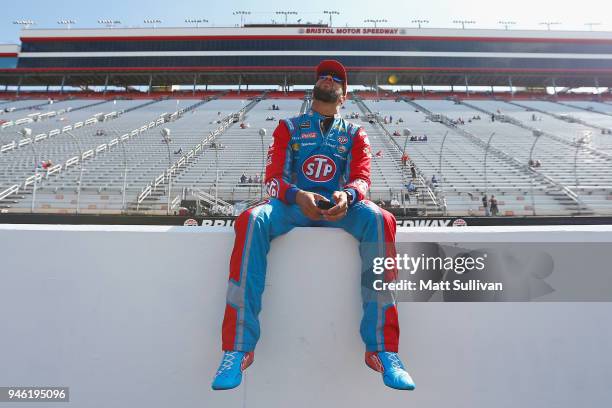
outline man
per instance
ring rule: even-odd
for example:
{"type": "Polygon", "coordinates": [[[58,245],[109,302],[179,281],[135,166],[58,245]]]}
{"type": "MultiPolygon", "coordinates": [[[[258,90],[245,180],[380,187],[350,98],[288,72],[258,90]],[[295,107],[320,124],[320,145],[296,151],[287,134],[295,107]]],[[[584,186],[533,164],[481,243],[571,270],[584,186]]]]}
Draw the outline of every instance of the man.
{"type": "Polygon", "coordinates": [[[481,199],[485,214],[486,217],[490,216],[488,205],[488,200],[487,196],[483,194],[482,198],[481,199]]]}
{"type": "MultiPolygon", "coordinates": [[[[365,199],[370,183],[370,169],[371,153],[368,137],[363,129],[347,122],[339,114],[340,106],[346,101],[348,80],[345,68],[336,60],[324,60],[316,68],[316,83],[314,87],[312,109],[305,114],[280,122],[273,135],[273,142],[268,151],[265,180],[270,199],[248,209],[239,216],[235,223],[236,239],[231,257],[227,299],[222,331],[223,358],[212,385],[213,389],[232,389],[240,384],[243,372],[253,361],[255,345],[259,338],[260,328],[258,319],[266,271],[266,258],[271,240],[299,226],[320,226],[342,228],[359,241],[363,267],[362,278],[363,315],[360,332],[366,347],[365,359],[368,366],[382,373],[384,384],[397,389],[412,390],[416,386],[398,358],[399,327],[395,299],[390,292],[377,292],[372,289],[373,276],[372,271],[374,257],[395,256],[395,235],[396,223],[393,215],[365,199]]],[[[385,280],[395,279],[396,268],[385,272],[385,280]]]]}

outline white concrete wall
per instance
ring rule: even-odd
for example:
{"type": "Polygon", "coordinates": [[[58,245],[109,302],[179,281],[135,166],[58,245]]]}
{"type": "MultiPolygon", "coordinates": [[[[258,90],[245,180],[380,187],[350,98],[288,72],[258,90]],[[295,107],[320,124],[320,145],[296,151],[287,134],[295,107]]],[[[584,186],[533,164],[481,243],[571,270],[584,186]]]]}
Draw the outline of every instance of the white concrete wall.
{"type": "MultiPolygon", "coordinates": [[[[262,315],[262,334],[253,365],[248,369],[243,386],[233,391],[212,392],[209,385],[220,359],[220,330],[233,232],[228,228],[45,226],[0,226],[0,386],[70,386],[71,402],[53,407],[150,407],[231,407],[481,407],[604,407],[612,404],[609,382],[612,377],[612,303],[401,303],[399,307],[402,332],[400,352],[418,386],[415,392],[400,392],[384,387],[379,375],[363,365],[363,348],[358,333],[360,314],[357,245],[346,233],[334,230],[298,229],[274,241],[269,258],[269,271],[262,315]],[[317,255],[300,256],[299,247],[307,247],[317,255]]],[[[540,240],[612,242],[612,227],[575,227],[491,228],[468,227],[431,230],[415,228],[399,232],[398,241],[499,241],[540,240]]],[[[1,407],[41,407],[35,403],[5,404],[1,407]]]]}

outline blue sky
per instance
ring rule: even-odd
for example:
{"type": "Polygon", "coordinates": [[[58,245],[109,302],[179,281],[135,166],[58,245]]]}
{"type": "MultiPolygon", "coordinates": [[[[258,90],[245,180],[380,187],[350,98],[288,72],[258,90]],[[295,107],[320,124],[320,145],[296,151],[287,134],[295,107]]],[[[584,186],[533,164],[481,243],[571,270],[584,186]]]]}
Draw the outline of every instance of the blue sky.
{"type": "Polygon", "coordinates": [[[498,20],[516,21],[515,28],[543,29],[539,22],[548,21],[563,22],[555,29],[589,30],[584,24],[590,22],[602,23],[593,29],[612,31],[612,2],[603,0],[562,1],[514,0],[505,2],[501,0],[465,0],[457,1],[447,0],[425,1],[377,0],[373,1],[347,0],[333,2],[320,0],[304,1],[286,0],[282,2],[266,0],[252,1],[234,0],[212,1],[176,0],[127,0],[109,0],[94,2],[79,0],[24,0],[16,2],[5,0],[0,27],[0,43],[18,43],[19,27],[11,23],[18,19],[33,19],[39,28],[58,28],[58,19],[73,19],[77,21],[76,27],[96,27],[100,18],[121,20],[125,26],[144,26],[143,18],[159,18],[164,22],[161,26],[173,27],[186,25],[185,18],[203,18],[209,20],[209,25],[222,26],[232,26],[240,22],[240,17],[232,15],[232,11],[243,10],[252,12],[246,22],[269,22],[273,19],[281,22],[285,17],[276,15],[275,11],[297,11],[299,16],[290,16],[289,22],[297,20],[317,22],[329,18],[321,11],[332,10],[340,12],[340,16],[334,16],[334,26],[365,26],[364,19],[387,19],[380,26],[410,27],[412,19],[426,19],[430,21],[427,27],[457,27],[451,22],[456,19],[474,20],[477,24],[470,26],[476,28],[500,28],[498,20]]]}

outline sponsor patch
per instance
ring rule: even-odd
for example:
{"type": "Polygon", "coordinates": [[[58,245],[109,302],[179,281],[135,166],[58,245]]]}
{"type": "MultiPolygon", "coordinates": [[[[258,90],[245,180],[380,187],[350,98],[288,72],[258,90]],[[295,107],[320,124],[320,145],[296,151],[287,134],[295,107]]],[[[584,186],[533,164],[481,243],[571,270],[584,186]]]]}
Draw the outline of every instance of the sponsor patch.
{"type": "Polygon", "coordinates": [[[309,121],[304,122],[300,123],[300,128],[303,129],[307,129],[311,127],[311,122],[309,121]]]}
{"type": "Polygon", "coordinates": [[[347,150],[348,149],[344,146],[339,146],[338,149],[337,149],[339,153],[345,153],[347,150]]]}
{"type": "Polygon", "coordinates": [[[344,144],[348,143],[348,138],[345,136],[340,136],[339,138],[338,136],[338,141],[340,144],[344,144]]]}
{"type": "Polygon", "coordinates": [[[311,181],[323,183],[333,179],[336,172],[336,164],[330,157],[323,155],[315,155],[308,158],[302,165],[302,171],[306,178],[311,181]]]}
{"type": "Polygon", "coordinates": [[[292,150],[298,152],[300,148],[300,144],[299,143],[295,143],[291,145],[292,149],[292,150]]]}
{"type": "Polygon", "coordinates": [[[310,139],[318,137],[316,132],[309,132],[307,133],[302,133],[301,136],[302,139],[310,139]]]}
{"type": "Polygon", "coordinates": [[[199,225],[197,221],[198,220],[192,219],[191,218],[186,220],[185,221],[183,225],[186,226],[197,226],[199,225]]]}
{"type": "Polygon", "coordinates": [[[266,188],[267,194],[271,197],[278,197],[279,191],[279,187],[280,187],[279,183],[276,179],[272,179],[266,184],[266,188]]]}

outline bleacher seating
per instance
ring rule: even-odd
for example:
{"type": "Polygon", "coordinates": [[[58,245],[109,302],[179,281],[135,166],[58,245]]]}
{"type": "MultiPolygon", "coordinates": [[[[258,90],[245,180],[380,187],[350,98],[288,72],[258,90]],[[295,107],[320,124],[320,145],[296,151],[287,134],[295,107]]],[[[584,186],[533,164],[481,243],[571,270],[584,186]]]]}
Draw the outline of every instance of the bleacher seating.
{"type": "MultiPolygon", "coordinates": [[[[32,113],[63,112],[44,119],[3,128],[0,132],[0,146],[16,145],[0,152],[0,193],[14,185],[21,185],[20,191],[0,200],[0,211],[29,211],[32,199],[34,166],[46,159],[61,165],[61,171],[37,170],[44,178],[37,184],[36,211],[73,212],[79,199],[80,212],[119,212],[138,209],[149,213],[166,213],[169,195],[167,169],[181,159],[184,164],[173,172],[170,199],[190,198],[192,190],[200,190],[231,203],[254,201],[265,194],[261,183],[240,183],[241,175],[261,177],[266,150],[279,119],[297,115],[305,106],[306,93],[269,92],[259,101],[263,91],[212,92],[191,98],[187,94],[178,99],[143,99],[125,100],[67,99],[48,104],[46,99],[4,100],[0,108],[15,107],[22,109],[0,114],[0,120],[16,122],[32,113]],[[249,126],[243,129],[235,122],[199,150],[187,158],[187,154],[219,127],[218,122],[251,103],[252,107],[241,120],[249,126]],[[98,114],[109,115],[105,120],[75,127],[98,114]],[[20,129],[31,128],[31,143],[25,143],[20,129]],[[146,199],[137,204],[137,197],[149,186],[153,187],[146,199]],[[165,142],[160,132],[164,127],[170,130],[170,143],[165,142]],[[79,150],[90,153],[77,165],[79,150]],[[81,196],[77,198],[77,185],[82,172],[81,196]],[[178,111],[186,111],[169,120],[167,116],[178,111]],[[124,191],[124,162],[128,165],[124,191]],[[263,139],[258,132],[262,128],[267,130],[263,139]],[[280,106],[280,110],[270,110],[273,103],[280,106]],[[74,138],[64,131],[69,125],[74,138]]],[[[596,127],[612,128],[612,105],[601,102],[572,100],[564,102],[517,100],[516,104],[492,99],[464,99],[465,103],[429,98],[413,100],[416,105],[454,120],[463,119],[455,128],[435,121],[409,103],[394,99],[394,94],[376,96],[375,91],[358,95],[364,101],[348,100],[341,112],[344,117],[358,111],[361,118],[350,120],[364,127],[372,143],[372,187],[370,197],[374,201],[398,199],[407,207],[419,207],[418,195],[423,202],[428,187],[446,202],[446,210],[450,215],[484,214],[481,202],[482,194],[496,195],[502,215],[533,215],[532,190],[538,214],[564,215],[577,213],[608,214],[612,212],[612,161],[604,156],[612,153],[612,135],[597,133],[596,127]],[[531,169],[527,166],[531,147],[536,139],[531,131],[516,124],[491,119],[487,112],[506,116],[556,137],[540,136],[532,156],[542,161],[541,168],[531,169]],[[404,146],[423,181],[436,175],[438,185],[419,181],[417,195],[406,195],[406,184],[411,179],[409,169],[400,162],[404,146]],[[378,119],[394,118],[383,127],[365,119],[367,109],[378,114],[378,119]],[[586,132],[591,132],[590,150],[578,147],[575,140],[586,132]],[[487,158],[487,181],[484,176],[484,145],[495,132],[487,158]],[[581,205],[577,204],[555,186],[564,186],[578,195],[581,205]],[[429,137],[427,142],[410,142],[403,129],[410,129],[412,135],[429,137]],[[581,119],[576,124],[558,118],[561,114],[581,119]],[[440,172],[440,146],[447,131],[442,160],[440,172]]]]}

